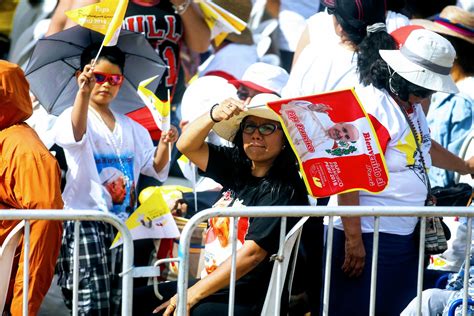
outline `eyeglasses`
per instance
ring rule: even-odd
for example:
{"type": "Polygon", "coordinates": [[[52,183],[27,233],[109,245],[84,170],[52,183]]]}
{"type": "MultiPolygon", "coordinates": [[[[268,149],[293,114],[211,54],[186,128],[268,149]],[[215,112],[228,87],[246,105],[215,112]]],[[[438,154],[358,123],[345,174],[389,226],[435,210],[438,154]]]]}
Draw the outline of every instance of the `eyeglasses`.
{"type": "Polygon", "coordinates": [[[110,74],[98,72],[94,72],[95,79],[97,83],[101,85],[107,82],[111,85],[113,86],[120,85],[123,81],[123,75],[117,74],[110,74]]]}
{"type": "Polygon", "coordinates": [[[241,128],[243,132],[243,133],[251,135],[252,134],[258,129],[259,133],[262,135],[267,136],[273,133],[278,129],[282,128],[276,124],[272,123],[266,123],[259,125],[257,125],[251,122],[241,123],[241,128]]]}

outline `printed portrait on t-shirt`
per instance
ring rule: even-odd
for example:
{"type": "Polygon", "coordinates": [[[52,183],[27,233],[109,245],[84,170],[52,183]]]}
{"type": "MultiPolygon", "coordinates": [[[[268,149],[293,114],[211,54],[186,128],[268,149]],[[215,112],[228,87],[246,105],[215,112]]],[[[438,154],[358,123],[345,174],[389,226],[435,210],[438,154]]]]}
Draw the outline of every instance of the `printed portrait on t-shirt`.
{"type": "MultiPolygon", "coordinates": [[[[209,226],[206,232],[205,240],[204,263],[204,269],[201,273],[201,277],[204,277],[212,272],[232,254],[232,229],[234,221],[234,218],[224,217],[209,218],[209,226]]],[[[233,207],[244,206],[241,200],[235,199],[233,191],[228,190],[223,193],[221,198],[212,207],[233,207]]],[[[245,237],[248,231],[249,221],[247,217],[239,217],[237,227],[237,250],[241,248],[245,240],[245,237]]]]}
{"type": "Polygon", "coordinates": [[[95,157],[96,164],[99,176],[100,182],[104,188],[103,192],[108,203],[109,210],[125,221],[134,209],[135,203],[135,183],[132,170],[133,158],[124,155],[119,158],[115,155],[106,157],[101,155],[95,157]]]}

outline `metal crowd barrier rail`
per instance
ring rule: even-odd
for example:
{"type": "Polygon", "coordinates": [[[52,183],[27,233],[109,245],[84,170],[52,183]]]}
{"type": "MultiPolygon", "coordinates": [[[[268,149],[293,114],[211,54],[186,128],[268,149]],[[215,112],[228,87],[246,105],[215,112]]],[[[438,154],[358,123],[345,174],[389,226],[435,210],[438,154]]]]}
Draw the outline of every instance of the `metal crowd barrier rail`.
{"type": "MultiPolygon", "coordinates": [[[[123,222],[116,216],[112,214],[99,211],[85,210],[18,210],[8,209],[6,210],[0,210],[0,220],[25,220],[24,237],[24,252],[29,253],[29,233],[30,229],[29,224],[29,220],[58,220],[63,221],[68,220],[75,221],[74,240],[78,240],[79,236],[79,221],[102,221],[111,224],[122,234],[123,244],[123,252],[122,287],[122,315],[127,316],[132,315],[133,279],[133,254],[134,256],[133,241],[130,232],[123,222]]],[[[73,266],[74,270],[73,281],[73,305],[72,316],[78,315],[78,290],[79,256],[79,248],[78,243],[74,243],[74,257],[73,266]]],[[[29,257],[25,255],[24,266],[23,305],[23,316],[28,315],[29,257]]]]}
{"type": "MultiPolygon", "coordinates": [[[[317,216],[329,216],[328,232],[326,242],[326,254],[323,305],[323,315],[328,315],[333,234],[333,216],[345,216],[349,217],[370,216],[375,217],[374,228],[374,240],[372,258],[372,263],[376,263],[378,256],[379,232],[379,222],[381,216],[409,216],[420,217],[420,234],[417,294],[417,315],[421,315],[424,262],[424,253],[426,218],[432,216],[457,216],[468,217],[465,260],[465,271],[469,271],[472,218],[474,214],[474,207],[431,207],[369,206],[340,206],[336,207],[316,206],[275,206],[271,207],[257,207],[215,208],[203,210],[192,217],[183,229],[180,239],[178,251],[179,270],[178,279],[178,297],[177,312],[178,316],[188,315],[186,309],[190,247],[190,243],[193,230],[202,222],[214,217],[284,217],[317,216]]],[[[233,310],[235,291],[236,255],[235,246],[237,236],[236,232],[237,228],[235,224],[232,233],[233,237],[232,272],[230,278],[229,315],[233,315],[233,310]]],[[[371,316],[375,316],[377,264],[372,264],[371,275],[370,304],[369,308],[371,316]]],[[[468,291],[464,291],[463,304],[463,316],[467,315],[467,307],[468,291]]],[[[464,273],[464,288],[468,288],[469,273],[464,273]]],[[[287,225],[282,221],[281,235],[285,232],[284,225],[287,225]]],[[[280,236],[280,246],[282,243],[282,236],[280,236]]],[[[280,297],[276,300],[278,305],[280,297]]],[[[279,315],[279,309],[276,314],[279,315]]]]}

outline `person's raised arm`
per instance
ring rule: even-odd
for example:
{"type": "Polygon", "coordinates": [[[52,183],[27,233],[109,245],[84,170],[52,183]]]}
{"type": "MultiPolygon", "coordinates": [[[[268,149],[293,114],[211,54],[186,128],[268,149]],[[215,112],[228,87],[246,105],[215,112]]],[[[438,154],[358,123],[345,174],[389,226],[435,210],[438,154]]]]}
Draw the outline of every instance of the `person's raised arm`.
{"type": "MultiPolygon", "coordinates": [[[[230,281],[230,276],[232,267],[231,262],[232,257],[230,257],[220,265],[217,269],[188,289],[187,306],[188,313],[193,306],[203,299],[213,294],[223,288],[229,285],[230,281]]],[[[242,248],[237,252],[236,265],[236,278],[237,280],[251,271],[266,258],[267,252],[252,240],[246,240],[242,248]]],[[[163,315],[172,315],[175,309],[177,301],[177,294],[169,300],[158,307],[155,312],[166,309],[163,315]]]]}
{"type": "Polygon", "coordinates": [[[191,2],[185,10],[181,13],[179,13],[182,19],[184,27],[184,40],[186,44],[191,50],[201,53],[207,51],[210,45],[210,39],[211,33],[209,28],[206,23],[200,10],[197,5],[190,0],[171,0],[172,4],[176,6],[182,5],[189,1],[191,2]]]}
{"type": "Polygon", "coordinates": [[[469,174],[474,174],[474,157],[470,157],[468,160],[464,160],[449,151],[435,141],[431,140],[432,144],[431,148],[430,153],[432,160],[433,165],[440,168],[456,172],[462,175],[469,174]]]}
{"type": "Polygon", "coordinates": [[[178,150],[182,153],[202,171],[206,171],[209,158],[209,148],[205,140],[214,125],[215,124],[223,120],[227,120],[243,111],[244,111],[246,103],[235,99],[229,98],[214,106],[210,110],[188,125],[178,141],[177,146],[178,150]]]}
{"type": "Polygon", "coordinates": [[[59,1],[51,19],[51,22],[45,36],[49,36],[73,26],[77,24],[73,20],[68,19],[65,13],[66,11],[85,6],[99,2],[98,0],[59,0],[59,1]]]}
{"type": "Polygon", "coordinates": [[[95,84],[95,78],[92,72],[92,66],[89,64],[84,67],[84,71],[79,75],[77,81],[79,88],[74,102],[72,111],[71,116],[72,125],[74,137],[76,142],[79,142],[83,137],[86,131],[87,125],[87,116],[89,103],[91,92],[95,84]]]}

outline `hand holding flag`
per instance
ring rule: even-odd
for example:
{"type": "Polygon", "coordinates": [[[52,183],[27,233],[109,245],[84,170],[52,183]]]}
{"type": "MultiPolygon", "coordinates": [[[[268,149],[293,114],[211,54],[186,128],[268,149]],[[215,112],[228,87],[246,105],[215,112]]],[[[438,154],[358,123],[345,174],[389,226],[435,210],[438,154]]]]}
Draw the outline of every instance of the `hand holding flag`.
{"type": "Polygon", "coordinates": [[[360,190],[376,193],[383,191],[388,184],[388,174],[383,153],[371,121],[359,101],[354,90],[342,90],[315,95],[277,101],[268,103],[269,107],[278,114],[286,135],[300,163],[301,169],[309,194],[315,197],[323,197],[335,194],[360,190]]]}

